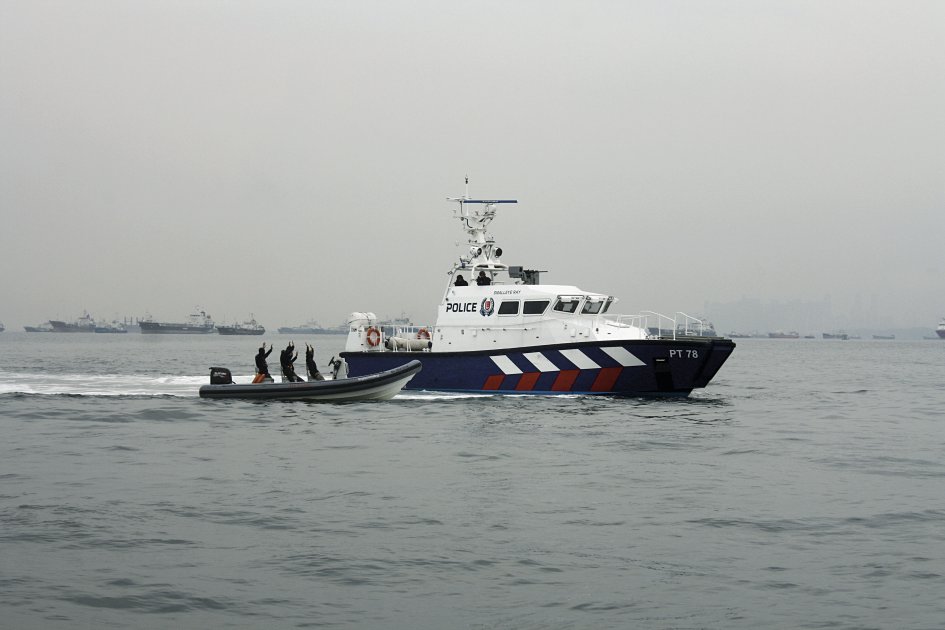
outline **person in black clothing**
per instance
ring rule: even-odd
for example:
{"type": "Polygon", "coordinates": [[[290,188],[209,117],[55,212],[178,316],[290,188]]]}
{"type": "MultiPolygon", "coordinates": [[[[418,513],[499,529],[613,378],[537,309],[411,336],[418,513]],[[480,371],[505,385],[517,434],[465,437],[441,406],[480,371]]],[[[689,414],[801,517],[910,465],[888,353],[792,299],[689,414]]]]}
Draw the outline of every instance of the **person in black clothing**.
{"type": "Polygon", "coordinates": [[[482,286],[491,285],[491,278],[487,277],[484,271],[480,271],[478,276],[476,280],[478,286],[482,286]]]}
{"type": "Polygon", "coordinates": [[[253,382],[256,383],[261,382],[266,379],[272,380],[268,370],[267,358],[274,348],[271,343],[268,352],[265,348],[265,343],[263,343],[255,357],[255,361],[257,374],[253,382]]]}
{"type": "Polygon", "coordinates": [[[283,374],[286,380],[290,382],[304,382],[302,378],[297,375],[294,370],[294,363],[297,358],[297,352],[295,352],[294,342],[290,342],[288,346],[280,354],[280,362],[283,374]]]}
{"type": "Polygon", "coordinates": [[[323,375],[321,375],[317,367],[314,356],[315,349],[312,345],[306,344],[306,367],[309,381],[318,381],[325,380],[323,375]]]}
{"type": "Polygon", "coordinates": [[[283,376],[283,383],[286,379],[286,367],[288,362],[287,358],[288,348],[280,350],[280,364],[283,376]]]}
{"type": "Polygon", "coordinates": [[[468,282],[464,279],[462,275],[458,275],[454,283],[455,286],[468,286],[468,282]]]}

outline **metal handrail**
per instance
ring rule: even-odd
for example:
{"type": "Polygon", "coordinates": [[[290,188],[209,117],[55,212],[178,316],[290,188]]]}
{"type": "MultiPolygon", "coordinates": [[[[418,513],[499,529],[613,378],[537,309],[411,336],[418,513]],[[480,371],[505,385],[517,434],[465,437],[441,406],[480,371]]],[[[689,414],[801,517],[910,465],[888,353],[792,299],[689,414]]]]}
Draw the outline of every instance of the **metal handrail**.
{"type": "Polygon", "coordinates": [[[684,318],[682,322],[676,326],[683,326],[683,334],[687,335],[691,332],[696,332],[701,336],[704,332],[706,327],[706,323],[704,319],[692,316],[682,312],[677,312],[676,315],[684,318]],[[697,324],[697,326],[690,327],[691,322],[697,324]]]}

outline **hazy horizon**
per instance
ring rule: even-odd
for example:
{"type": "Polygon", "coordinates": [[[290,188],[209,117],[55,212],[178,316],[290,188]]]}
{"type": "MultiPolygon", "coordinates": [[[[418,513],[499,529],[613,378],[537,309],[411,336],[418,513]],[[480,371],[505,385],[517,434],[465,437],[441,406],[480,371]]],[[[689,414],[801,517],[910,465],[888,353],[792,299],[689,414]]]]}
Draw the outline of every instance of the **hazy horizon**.
{"type": "MultiPolygon", "coordinates": [[[[399,6],[380,2],[11,2],[0,3],[0,320],[11,330],[87,310],[99,319],[145,316],[179,321],[199,305],[221,322],[255,318],[272,330],[314,318],[329,327],[356,310],[432,323],[461,234],[445,197],[462,194],[467,174],[472,196],[516,198],[520,204],[503,210],[491,227],[507,263],[548,270],[541,280],[616,295],[620,312],[681,311],[714,317],[706,308],[755,300],[764,304],[828,302],[843,326],[934,327],[945,314],[945,268],[941,244],[945,221],[945,4],[938,2],[480,2],[459,4],[422,1],[399,6]]],[[[716,320],[721,333],[736,325],[716,320]]]]}

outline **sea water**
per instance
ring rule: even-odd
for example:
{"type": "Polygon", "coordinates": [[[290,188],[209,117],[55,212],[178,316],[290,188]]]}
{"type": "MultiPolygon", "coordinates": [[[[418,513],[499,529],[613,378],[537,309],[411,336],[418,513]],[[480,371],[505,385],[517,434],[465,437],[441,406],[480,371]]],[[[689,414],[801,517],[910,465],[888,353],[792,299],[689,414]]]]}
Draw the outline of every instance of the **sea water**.
{"type": "MultiPolygon", "coordinates": [[[[285,347],[289,336],[246,337],[0,333],[0,628],[945,628],[945,341],[743,340],[710,386],[683,400],[403,393],[392,401],[344,404],[201,400],[196,394],[213,364],[229,367],[238,378],[249,378],[260,339],[285,347]]],[[[342,349],[343,337],[295,338],[316,344],[320,366],[342,349]]]]}

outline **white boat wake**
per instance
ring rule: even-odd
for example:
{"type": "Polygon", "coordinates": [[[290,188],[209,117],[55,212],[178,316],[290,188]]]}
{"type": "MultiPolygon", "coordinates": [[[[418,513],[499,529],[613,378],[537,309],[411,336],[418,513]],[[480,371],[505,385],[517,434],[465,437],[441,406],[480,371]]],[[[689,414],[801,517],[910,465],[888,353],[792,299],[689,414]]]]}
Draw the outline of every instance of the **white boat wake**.
{"type": "MultiPolygon", "coordinates": [[[[24,373],[0,373],[0,394],[63,395],[104,396],[167,396],[196,397],[199,386],[207,382],[207,375],[193,376],[189,375],[175,376],[165,375],[159,376],[119,374],[92,375],[86,374],[24,373]]],[[[250,377],[243,377],[249,383],[250,377]]]]}

